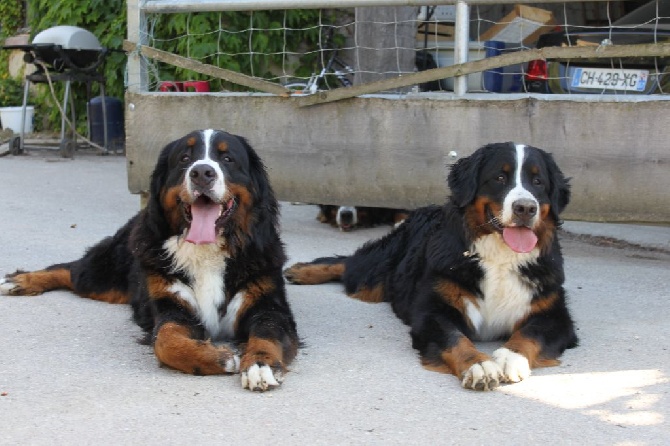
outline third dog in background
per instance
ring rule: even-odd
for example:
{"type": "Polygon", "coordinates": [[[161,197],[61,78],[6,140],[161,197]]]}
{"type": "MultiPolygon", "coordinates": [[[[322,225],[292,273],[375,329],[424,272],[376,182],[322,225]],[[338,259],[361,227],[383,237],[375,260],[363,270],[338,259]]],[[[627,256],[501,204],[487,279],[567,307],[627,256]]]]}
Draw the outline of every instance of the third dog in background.
{"type": "Polygon", "coordinates": [[[329,224],[345,232],[353,230],[356,227],[370,227],[387,224],[392,225],[396,225],[400,223],[406,218],[408,211],[400,209],[373,207],[327,205],[319,204],[319,213],[317,218],[320,222],[329,224]]]}

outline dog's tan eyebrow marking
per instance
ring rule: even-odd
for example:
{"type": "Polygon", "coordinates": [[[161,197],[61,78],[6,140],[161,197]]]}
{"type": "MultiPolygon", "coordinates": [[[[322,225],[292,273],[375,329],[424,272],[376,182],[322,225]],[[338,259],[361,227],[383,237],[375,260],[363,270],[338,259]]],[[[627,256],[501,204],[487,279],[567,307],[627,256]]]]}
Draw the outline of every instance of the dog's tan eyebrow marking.
{"type": "Polygon", "coordinates": [[[217,150],[221,152],[225,152],[228,151],[228,145],[224,140],[217,145],[217,150]]]}
{"type": "Polygon", "coordinates": [[[196,138],[194,137],[190,137],[187,141],[187,145],[191,147],[196,145],[196,138]]]}
{"type": "Polygon", "coordinates": [[[510,165],[506,163],[502,165],[502,171],[508,173],[512,170],[510,165]]]}

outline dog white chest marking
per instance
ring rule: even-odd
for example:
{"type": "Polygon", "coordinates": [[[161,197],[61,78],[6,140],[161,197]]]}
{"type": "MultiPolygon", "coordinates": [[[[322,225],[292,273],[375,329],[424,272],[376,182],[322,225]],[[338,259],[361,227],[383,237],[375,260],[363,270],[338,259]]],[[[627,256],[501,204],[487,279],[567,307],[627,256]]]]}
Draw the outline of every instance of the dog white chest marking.
{"type": "Polygon", "coordinates": [[[224,334],[232,333],[232,327],[226,327],[227,320],[219,316],[219,309],[225,301],[225,294],[224,277],[226,265],[226,257],[222,255],[221,248],[214,244],[197,245],[186,242],[181,238],[174,236],[165,242],[164,248],[173,258],[173,272],[180,271],[189,277],[190,285],[178,281],[171,285],[170,291],[178,295],[196,311],[201,322],[211,337],[216,338],[224,334]]]}
{"type": "Polygon", "coordinates": [[[528,253],[516,253],[507,247],[499,233],[493,233],[480,238],[473,244],[471,251],[479,256],[484,275],[480,285],[482,295],[475,303],[467,302],[466,313],[475,329],[478,339],[483,341],[494,340],[511,333],[515,324],[529,313],[533,292],[531,285],[525,281],[519,271],[520,267],[533,262],[538,256],[540,251],[536,248],[528,253]]]}

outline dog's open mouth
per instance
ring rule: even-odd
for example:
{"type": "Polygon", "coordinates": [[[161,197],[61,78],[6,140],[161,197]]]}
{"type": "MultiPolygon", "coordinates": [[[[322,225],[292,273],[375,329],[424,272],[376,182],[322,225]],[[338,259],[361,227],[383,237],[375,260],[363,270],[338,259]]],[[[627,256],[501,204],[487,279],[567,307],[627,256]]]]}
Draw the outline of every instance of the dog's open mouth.
{"type": "Polygon", "coordinates": [[[225,202],[221,203],[217,203],[205,195],[201,195],[190,205],[184,203],[184,209],[187,220],[190,224],[186,238],[186,241],[196,244],[208,244],[217,242],[217,226],[224,222],[232,215],[236,206],[236,201],[232,198],[225,202]]]}
{"type": "Polygon", "coordinates": [[[518,253],[527,253],[533,250],[537,244],[538,240],[537,236],[532,229],[526,226],[506,226],[502,225],[499,218],[493,216],[492,212],[487,207],[486,212],[488,221],[496,230],[502,234],[502,238],[509,248],[518,253]]]}

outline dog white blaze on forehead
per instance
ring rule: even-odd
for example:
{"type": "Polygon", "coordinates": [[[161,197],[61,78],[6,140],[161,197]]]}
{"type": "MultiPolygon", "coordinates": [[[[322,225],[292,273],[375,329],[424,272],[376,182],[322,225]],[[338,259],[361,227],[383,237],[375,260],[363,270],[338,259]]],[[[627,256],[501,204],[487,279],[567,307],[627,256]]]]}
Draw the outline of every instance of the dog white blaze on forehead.
{"type": "Polygon", "coordinates": [[[201,165],[206,165],[211,167],[217,175],[211,189],[213,194],[213,198],[221,200],[224,196],[226,192],[226,188],[224,178],[224,174],[218,163],[212,159],[211,151],[216,149],[214,148],[212,143],[217,133],[216,131],[209,129],[201,132],[201,137],[204,144],[204,151],[201,156],[201,158],[195,161],[188,169],[185,175],[186,187],[190,195],[193,196],[193,186],[190,180],[190,174],[194,167],[201,165]]]}
{"type": "MultiPolygon", "coordinates": [[[[526,153],[526,146],[518,143],[515,147],[515,164],[513,176],[510,180],[512,187],[505,197],[502,209],[502,225],[511,225],[514,215],[513,206],[515,202],[521,199],[532,200],[539,207],[537,200],[533,194],[523,186],[523,169],[526,153]]],[[[538,218],[536,215],[532,220],[533,226],[538,218]]]]}

